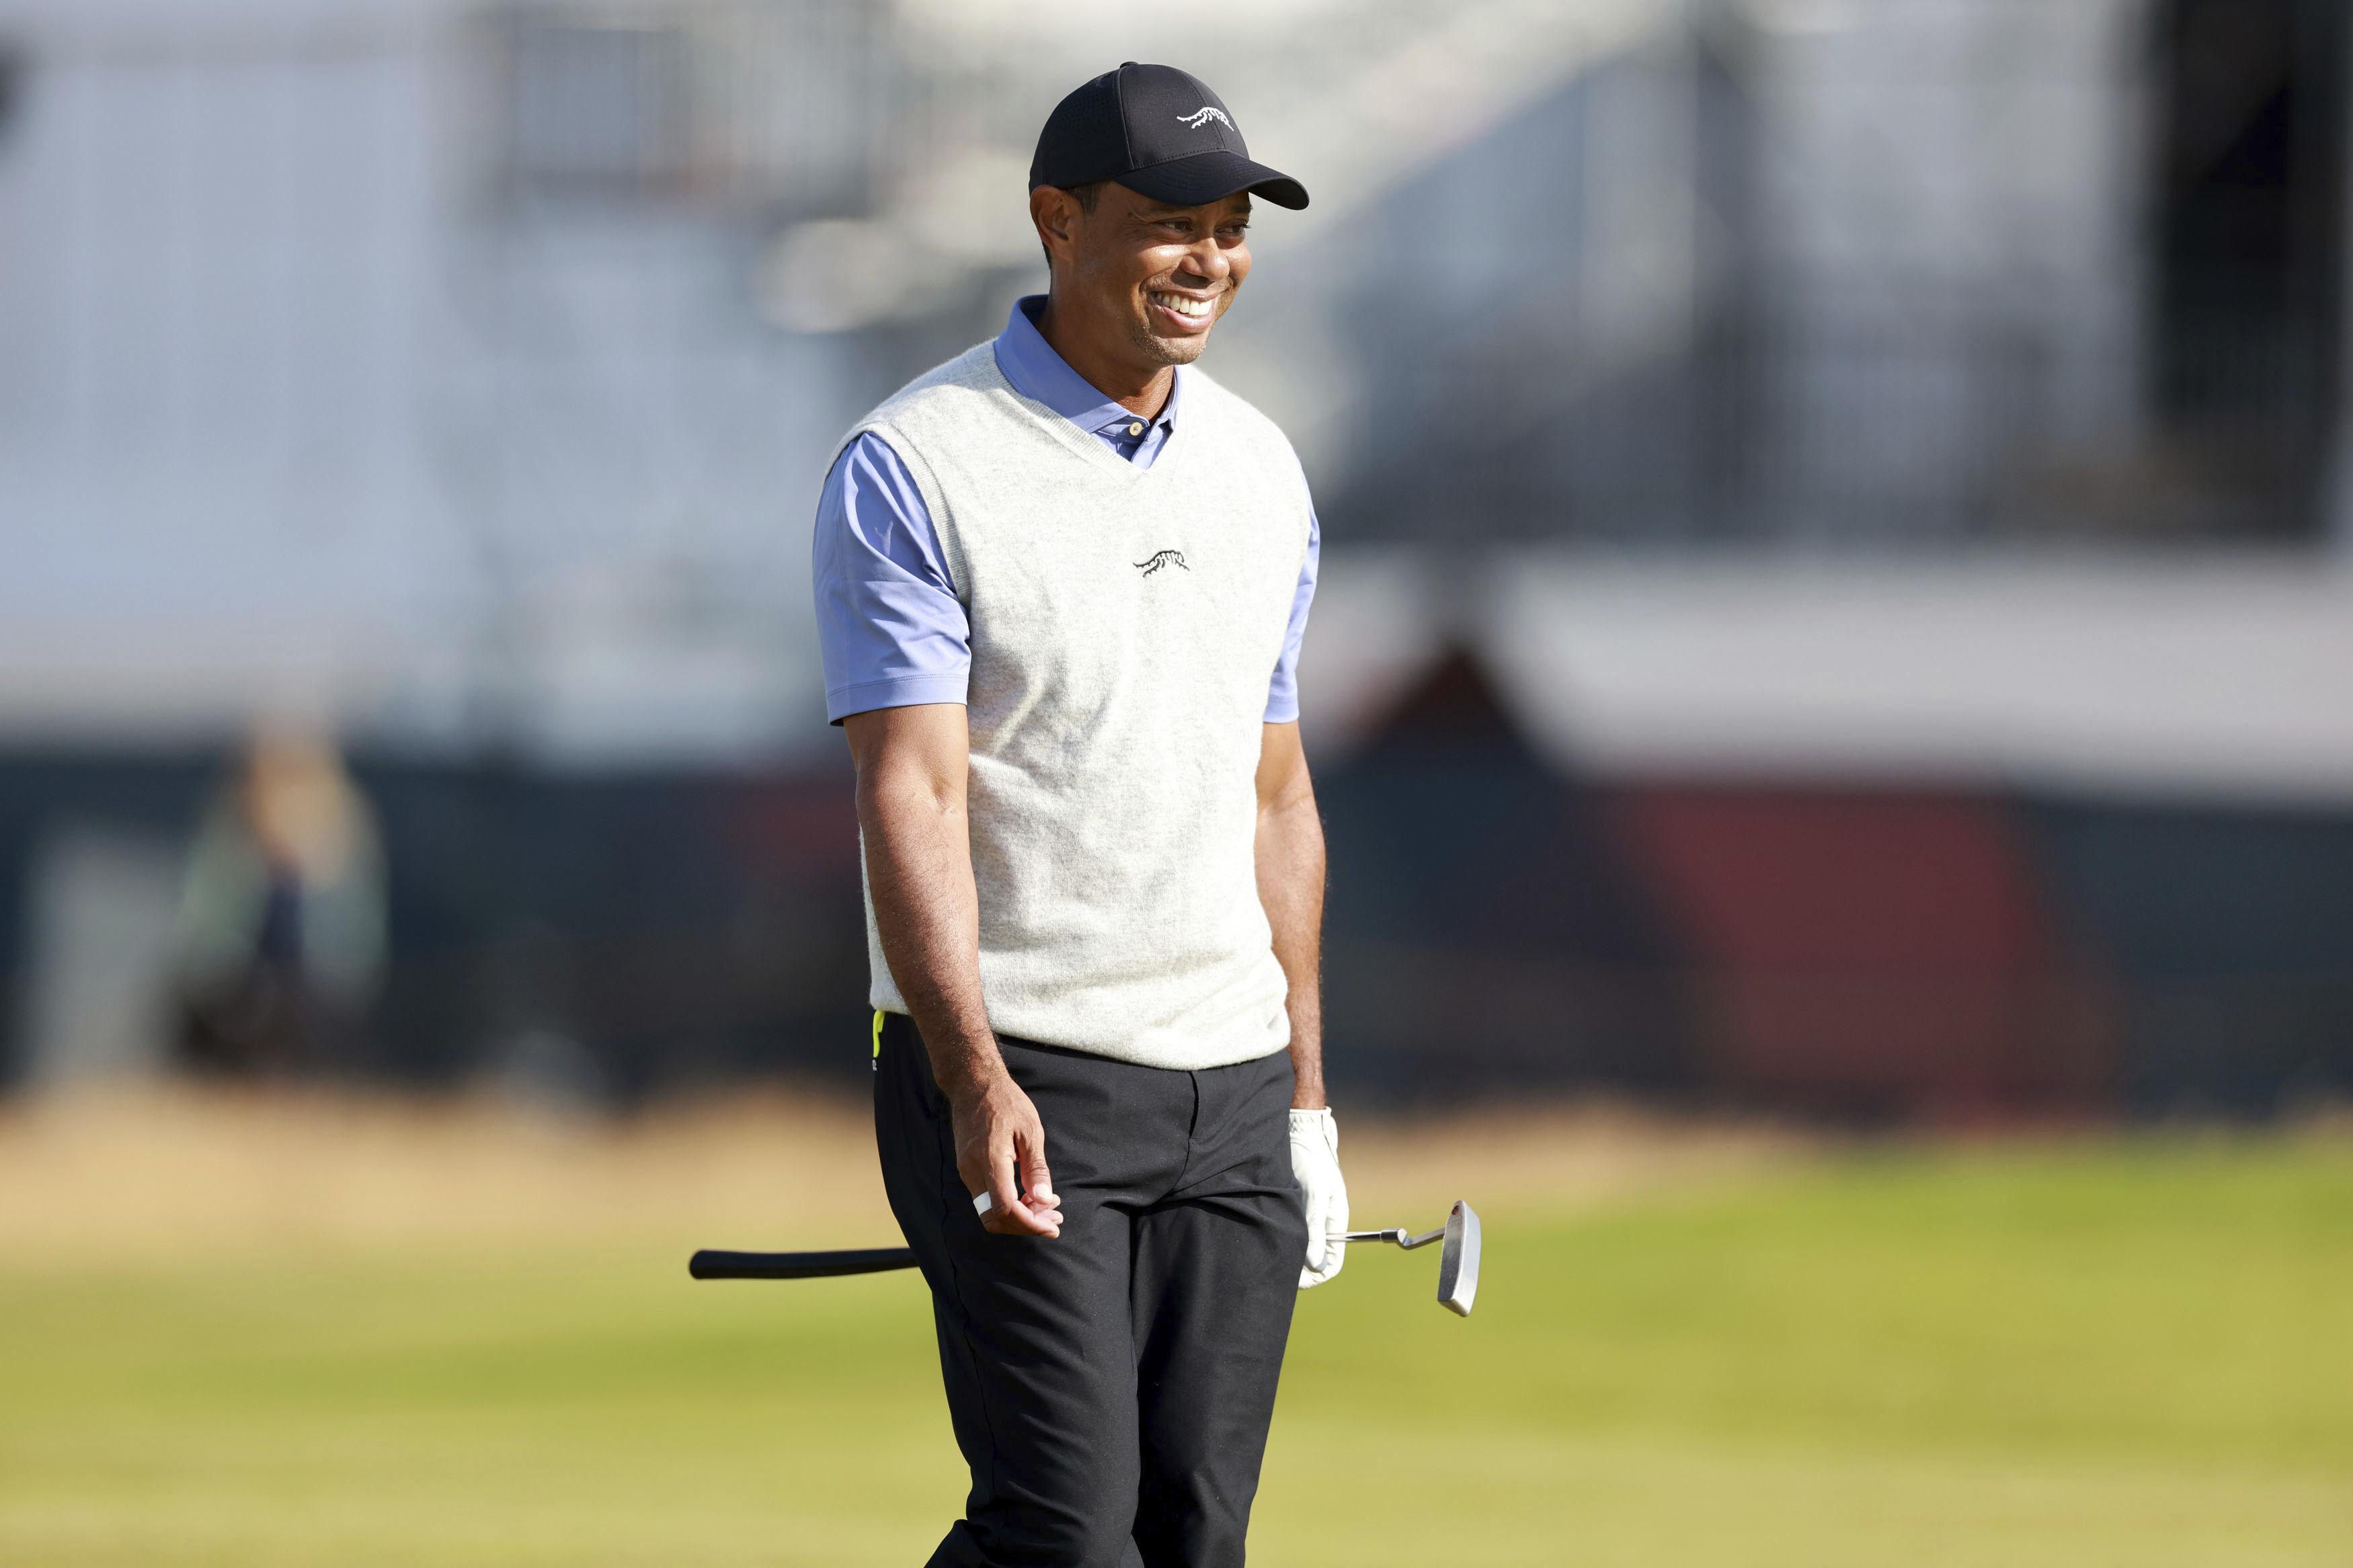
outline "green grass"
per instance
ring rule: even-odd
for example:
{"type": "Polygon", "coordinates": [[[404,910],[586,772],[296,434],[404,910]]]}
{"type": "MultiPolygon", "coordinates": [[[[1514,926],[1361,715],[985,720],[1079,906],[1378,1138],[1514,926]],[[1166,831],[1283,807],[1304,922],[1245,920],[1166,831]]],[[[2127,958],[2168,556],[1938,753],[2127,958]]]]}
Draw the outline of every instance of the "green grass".
{"type": "MultiPolygon", "coordinates": [[[[1341,1282],[1303,1297],[1253,1541],[1257,1562],[1277,1565],[2064,1565],[2068,1568],[2343,1568],[2353,1563],[2353,1155],[2340,1144],[2208,1141],[1855,1157],[1737,1189],[1569,1215],[1494,1203],[1480,1312],[1463,1323],[1433,1307],[1429,1258],[1360,1250],[1341,1282]]],[[[61,1276],[0,1269],[0,1563],[34,1565],[917,1564],[960,1496],[921,1293],[910,1276],[789,1285],[692,1285],[667,1249],[61,1276]]]]}

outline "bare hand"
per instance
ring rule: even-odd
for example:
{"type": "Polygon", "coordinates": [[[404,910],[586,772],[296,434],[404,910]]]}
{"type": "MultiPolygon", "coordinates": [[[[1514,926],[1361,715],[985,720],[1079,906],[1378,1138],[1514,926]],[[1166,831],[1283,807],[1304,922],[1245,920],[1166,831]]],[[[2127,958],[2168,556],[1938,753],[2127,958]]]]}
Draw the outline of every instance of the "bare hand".
{"type": "Polygon", "coordinates": [[[951,1096],[952,1129],[956,1149],[959,1173],[976,1200],[985,1191],[995,1200],[981,1220],[985,1229],[998,1235],[1058,1237],[1062,1218],[1044,1155],[1044,1132],[1035,1105],[1011,1077],[1001,1070],[974,1090],[951,1096]]]}

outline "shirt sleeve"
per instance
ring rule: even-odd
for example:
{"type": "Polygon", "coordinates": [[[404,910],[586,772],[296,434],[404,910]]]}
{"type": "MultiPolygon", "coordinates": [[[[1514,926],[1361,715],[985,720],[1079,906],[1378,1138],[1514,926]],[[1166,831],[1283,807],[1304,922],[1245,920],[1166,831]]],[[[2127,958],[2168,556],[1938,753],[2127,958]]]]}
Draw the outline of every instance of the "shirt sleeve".
{"type": "Polygon", "coordinates": [[[879,708],[966,701],[970,659],[968,620],[944,566],[929,508],[897,454],[881,437],[870,431],[846,449],[828,475],[818,507],[813,545],[813,583],[829,722],[879,708]]]}
{"type": "Polygon", "coordinates": [[[1270,723],[1296,722],[1300,715],[1296,679],[1296,668],[1316,584],[1320,563],[1320,522],[1310,506],[1310,527],[1306,552],[1295,591],[1284,645],[1274,669],[1263,721],[1270,723]]]}

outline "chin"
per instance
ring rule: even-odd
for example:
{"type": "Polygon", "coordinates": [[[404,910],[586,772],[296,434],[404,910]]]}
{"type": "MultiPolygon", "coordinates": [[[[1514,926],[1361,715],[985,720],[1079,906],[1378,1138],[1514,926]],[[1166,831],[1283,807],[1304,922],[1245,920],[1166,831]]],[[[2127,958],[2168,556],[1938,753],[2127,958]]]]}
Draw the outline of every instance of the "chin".
{"type": "Polygon", "coordinates": [[[1170,365],[1189,364],[1198,359],[1206,348],[1210,335],[1208,331],[1180,337],[1167,337],[1153,333],[1138,324],[1135,342],[1159,363],[1170,365]]]}

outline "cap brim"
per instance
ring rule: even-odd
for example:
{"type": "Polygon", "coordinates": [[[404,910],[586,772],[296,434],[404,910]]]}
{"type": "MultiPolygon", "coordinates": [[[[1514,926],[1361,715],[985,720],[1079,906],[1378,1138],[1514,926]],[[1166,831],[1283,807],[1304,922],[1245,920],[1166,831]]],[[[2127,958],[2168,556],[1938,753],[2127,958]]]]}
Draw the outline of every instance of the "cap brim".
{"type": "Polygon", "coordinates": [[[1287,209],[1303,209],[1310,204],[1307,193],[1295,179],[1233,153],[1219,150],[1172,160],[1113,176],[1115,182],[1151,199],[1178,205],[1202,205],[1246,190],[1287,209]]]}

